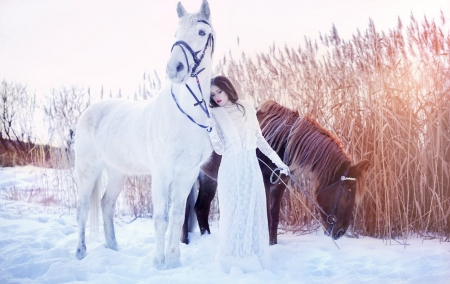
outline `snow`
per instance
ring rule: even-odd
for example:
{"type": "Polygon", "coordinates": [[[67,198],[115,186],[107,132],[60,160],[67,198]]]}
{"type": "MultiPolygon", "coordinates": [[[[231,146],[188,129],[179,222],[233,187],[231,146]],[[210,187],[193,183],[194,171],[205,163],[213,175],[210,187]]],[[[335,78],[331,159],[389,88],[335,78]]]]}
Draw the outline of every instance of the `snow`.
{"type": "MultiPolygon", "coordinates": [[[[328,281],[338,283],[450,283],[450,242],[442,243],[437,240],[408,239],[404,246],[396,242],[370,238],[355,239],[344,237],[337,242],[339,248],[320,232],[302,236],[286,233],[279,236],[279,244],[270,247],[272,262],[271,269],[253,273],[244,273],[238,269],[233,269],[230,274],[222,272],[216,259],[219,229],[217,223],[211,225],[212,235],[202,236],[197,231],[191,234],[191,245],[181,245],[182,267],[170,270],[158,270],[151,266],[155,245],[152,219],[115,218],[116,235],[120,251],[113,251],[104,247],[103,235],[87,235],[87,257],[81,261],[76,259],[77,227],[75,210],[62,210],[62,205],[43,206],[28,197],[29,204],[23,201],[28,194],[19,194],[43,183],[41,171],[31,167],[0,168],[0,283],[68,283],[72,282],[107,283],[313,283],[328,281]]],[[[157,69],[162,76],[169,49],[173,41],[173,33],[176,22],[175,6],[178,1],[169,1],[171,5],[158,1],[136,1],[135,6],[123,1],[106,1],[94,4],[90,1],[65,1],[61,4],[54,1],[11,1],[0,1],[0,30],[2,62],[0,66],[0,78],[28,84],[44,93],[61,85],[96,86],[97,93],[103,85],[116,91],[119,87],[131,94],[138,87],[143,71],[157,69]],[[160,44],[152,44],[156,38],[160,44]]],[[[437,0],[415,5],[398,4],[373,2],[380,12],[375,15],[373,7],[364,2],[350,18],[346,12],[355,11],[336,1],[311,7],[286,9],[286,5],[296,1],[285,1],[276,14],[270,1],[262,3],[267,6],[254,13],[253,4],[243,5],[241,1],[210,1],[216,30],[218,35],[217,60],[230,49],[252,52],[257,48],[265,48],[276,40],[278,44],[286,42],[293,46],[306,35],[317,36],[319,30],[325,33],[334,22],[340,31],[342,26],[348,35],[353,34],[358,27],[364,29],[370,15],[377,23],[384,18],[390,18],[385,27],[394,27],[398,15],[407,16],[412,10],[420,18],[427,7],[427,14],[436,14],[445,2],[437,0]],[[266,31],[264,35],[255,37],[255,28],[266,31]],[[255,14],[250,25],[247,18],[247,14],[255,14]],[[341,11],[337,13],[330,3],[335,3],[341,11]],[[297,18],[305,21],[293,25],[297,18]],[[304,29],[285,29],[294,26],[304,29]],[[238,36],[241,43],[235,43],[238,36]]],[[[182,1],[188,10],[198,9],[199,1],[182,1]]]]}
{"type": "Polygon", "coordinates": [[[437,239],[425,240],[418,238],[407,239],[406,244],[365,237],[359,239],[344,237],[337,241],[338,248],[331,240],[320,232],[299,236],[289,233],[279,235],[279,244],[270,247],[272,264],[270,269],[258,272],[244,273],[235,267],[229,274],[222,272],[216,258],[218,247],[218,223],[212,224],[212,234],[203,236],[196,232],[191,233],[191,243],[187,245],[181,244],[181,258],[183,266],[175,269],[167,270],[157,270],[152,265],[153,252],[155,248],[155,240],[152,219],[138,219],[134,220],[130,217],[115,218],[116,234],[120,250],[116,251],[105,248],[103,234],[87,235],[88,254],[81,262],[75,256],[77,240],[77,227],[75,210],[62,209],[7,199],[6,189],[14,184],[16,189],[29,188],[39,171],[32,167],[17,167],[15,168],[0,168],[0,283],[65,283],[78,282],[101,283],[252,283],[319,283],[326,281],[332,283],[450,283],[450,242],[441,242],[437,239]]]}

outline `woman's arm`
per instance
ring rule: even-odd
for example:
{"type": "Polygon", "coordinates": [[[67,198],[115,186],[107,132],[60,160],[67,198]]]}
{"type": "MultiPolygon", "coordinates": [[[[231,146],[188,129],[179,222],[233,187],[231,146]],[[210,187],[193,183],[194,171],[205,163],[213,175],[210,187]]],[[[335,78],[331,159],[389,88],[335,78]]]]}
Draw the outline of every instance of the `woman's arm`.
{"type": "Polygon", "coordinates": [[[289,168],[281,159],[275,151],[271,147],[263,136],[260,128],[258,124],[256,134],[257,141],[256,142],[257,146],[261,152],[267,156],[277,167],[278,168],[282,168],[281,173],[286,174],[290,173],[289,172],[289,168]]]}

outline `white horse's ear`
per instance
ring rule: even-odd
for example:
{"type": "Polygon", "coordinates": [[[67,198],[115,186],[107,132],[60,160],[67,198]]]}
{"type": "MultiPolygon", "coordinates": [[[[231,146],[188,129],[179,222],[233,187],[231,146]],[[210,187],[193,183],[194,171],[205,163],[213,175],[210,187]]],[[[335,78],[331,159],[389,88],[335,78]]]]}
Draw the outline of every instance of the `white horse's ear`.
{"type": "Polygon", "coordinates": [[[177,7],[177,13],[179,18],[180,18],[186,14],[187,13],[185,9],[181,3],[182,2],[178,2],[177,7]]]}
{"type": "Polygon", "coordinates": [[[204,0],[202,1],[201,10],[201,14],[207,19],[205,20],[209,20],[210,18],[210,10],[209,5],[207,1],[208,0],[204,0]]]}

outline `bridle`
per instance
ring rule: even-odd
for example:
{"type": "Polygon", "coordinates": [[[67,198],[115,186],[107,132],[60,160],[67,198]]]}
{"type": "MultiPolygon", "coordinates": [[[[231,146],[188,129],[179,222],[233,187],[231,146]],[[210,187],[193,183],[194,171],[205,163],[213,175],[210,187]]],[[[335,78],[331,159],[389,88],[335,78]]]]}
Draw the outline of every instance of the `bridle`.
{"type": "MultiPolygon", "coordinates": [[[[198,68],[205,55],[208,46],[211,45],[212,51],[211,49],[211,54],[213,54],[214,50],[214,38],[212,33],[209,33],[207,40],[203,49],[195,52],[193,50],[190,46],[189,44],[182,40],[178,41],[174,43],[171,49],[172,52],[174,48],[174,47],[179,46],[183,52],[185,56],[186,64],[188,68],[188,73],[189,73],[191,69],[190,68],[189,61],[187,55],[186,50],[190,53],[193,58],[194,62],[194,66],[192,68],[191,77],[195,77],[198,74],[204,70],[204,68],[202,69],[197,73],[195,73],[197,68],[198,68]],[[201,52],[201,56],[198,56],[200,52],[201,52]]],[[[211,27],[211,26],[207,21],[203,20],[199,20],[197,21],[206,24],[211,27]]]]}
{"type": "MultiPolygon", "coordinates": [[[[207,40],[203,49],[198,51],[194,51],[186,42],[181,40],[174,43],[172,47],[171,51],[173,51],[174,47],[179,46],[183,52],[188,70],[188,74],[190,72],[190,77],[196,77],[197,85],[201,95],[201,100],[197,97],[188,84],[185,84],[186,87],[191,94],[195,100],[194,106],[199,106],[209,119],[210,118],[210,114],[205,100],[203,94],[200,83],[197,75],[206,69],[202,68],[198,72],[197,69],[201,64],[207,50],[208,46],[211,46],[211,56],[214,51],[214,38],[212,32],[208,35],[207,40]],[[187,54],[188,51],[194,60],[194,64],[191,71],[191,68],[187,54]]],[[[173,84],[171,87],[171,93],[174,100],[177,106],[181,112],[185,115],[194,123],[200,127],[206,129],[209,133],[212,128],[198,123],[188,114],[183,110],[179,104],[173,91],[173,84]]],[[[198,20],[198,21],[206,24],[211,27],[211,26],[207,21],[203,20],[198,20]]]]}
{"type": "Polygon", "coordinates": [[[326,187],[319,190],[319,194],[324,191],[331,187],[340,182],[340,185],[338,191],[331,214],[326,214],[322,208],[321,207],[321,212],[326,216],[326,220],[329,225],[329,227],[327,230],[328,234],[331,234],[335,225],[337,221],[337,218],[335,214],[337,210],[338,204],[339,201],[344,187],[344,182],[347,180],[351,180],[355,181],[356,179],[357,178],[349,177],[347,176],[349,169],[349,167],[347,167],[344,173],[340,178],[340,179],[332,184],[331,184],[326,187]]]}
{"type": "MultiPolygon", "coordinates": [[[[335,214],[337,210],[339,200],[343,190],[344,185],[344,181],[349,180],[355,180],[357,178],[347,177],[347,175],[349,168],[347,168],[343,176],[340,177],[340,179],[324,188],[323,188],[318,192],[321,192],[331,187],[340,182],[341,184],[338,191],[334,204],[331,214],[327,214],[323,208],[319,205],[317,203],[313,198],[304,188],[291,173],[287,173],[290,178],[301,190],[307,198],[313,205],[316,209],[320,211],[325,217],[326,215],[326,220],[329,225],[326,231],[330,234],[333,230],[334,226],[337,222],[337,218],[335,214]]],[[[272,171],[270,178],[270,183],[275,184],[281,179],[281,174],[277,174],[277,178],[274,182],[273,176],[276,171],[282,170],[281,168],[277,168],[272,171]]]]}
{"type": "MultiPolygon", "coordinates": [[[[288,175],[290,178],[301,190],[307,198],[313,205],[316,209],[320,211],[325,217],[326,215],[326,220],[329,225],[326,231],[330,236],[337,221],[337,218],[335,214],[337,210],[339,201],[343,190],[345,180],[351,180],[355,181],[357,178],[349,177],[347,176],[350,166],[346,168],[346,169],[340,179],[333,183],[319,190],[319,194],[324,191],[340,182],[341,183],[337,194],[331,214],[327,214],[325,211],[301,185],[289,171],[288,175]]],[[[281,168],[277,168],[271,172],[270,181],[272,184],[276,184],[281,178],[281,174],[277,175],[277,178],[274,182],[273,177],[274,173],[278,170],[282,170],[281,168]]],[[[299,116],[294,122],[291,127],[286,143],[286,148],[290,138],[294,125],[300,120],[299,116]]],[[[286,160],[286,149],[284,153],[283,162],[287,161],[286,160]]]]}

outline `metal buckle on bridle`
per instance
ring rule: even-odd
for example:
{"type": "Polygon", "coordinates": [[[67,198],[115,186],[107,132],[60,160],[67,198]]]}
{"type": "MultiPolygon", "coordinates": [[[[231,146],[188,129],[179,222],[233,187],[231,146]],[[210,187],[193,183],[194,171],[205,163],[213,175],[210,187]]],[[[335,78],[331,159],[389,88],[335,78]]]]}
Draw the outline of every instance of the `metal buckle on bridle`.
{"type": "Polygon", "coordinates": [[[355,178],[343,176],[341,176],[341,181],[349,180],[353,180],[353,181],[357,179],[355,178]]]}
{"type": "Polygon", "coordinates": [[[328,224],[333,225],[337,222],[337,217],[333,214],[331,215],[327,215],[327,219],[326,220],[328,224]]]}

